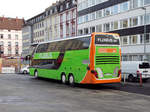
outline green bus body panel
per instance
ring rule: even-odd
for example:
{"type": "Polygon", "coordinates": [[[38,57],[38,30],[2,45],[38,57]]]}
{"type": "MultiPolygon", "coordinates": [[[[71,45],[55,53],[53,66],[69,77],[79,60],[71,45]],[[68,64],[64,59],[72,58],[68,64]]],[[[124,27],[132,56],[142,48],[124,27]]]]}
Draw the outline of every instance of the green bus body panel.
{"type": "MultiPolygon", "coordinates": [[[[34,68],[30,68],[30,75],[33,76],[36,69],[38,72],[38,76],[41,77],[54,79],[59,80],[61,80],[61,75],[64,71],[68,79],[68,76],[71,72],[74,76],[75,80],[76,83],[80,83],[83,79],[84,78],[87,71],[88,62],[87,64],[83,64],[84,59],[85,60],[89,60],[89,53],[90,55],[89,49],[84,49],[86,50],[78,50],[66,51],[64,57],[63,61],[59,69],[44,69],[34,68]]],[[[99,79],[108,79],[117,78],[117,74],[114,74],[114,70],[115,70],[117,66],[118,70],[120,69],[120,61],[119,46],[96,46],[95,63],[95,69],[100,67],[103,73],[103,77],[99,77],[99,79]],[[118,58],[118,64],[111,64],[112,61],[114,61],[114,59],[111,59],[110,64],[96,64],[96,56],[98,56],[103,57],[101,56],[107,57],[111,56],[109,57],[117,56],[118,58]],[[98,52],[99,48],[114,48],[118,51],[115,53],[100,53],[98,52]]],[[[59,52],[53,52],[49,53],[37,53],[34,55],[34,59],[57,59],[59,52]],[[42,56],[43,54],[43,58],[42,56]]],[[[105,63],[109,63],[110,62],[105,62],[105,63]]],[[[102,58],[98,59],[101,60],[101,59],[102,58]]],[[[107,61],[107,59],[105,60],[107,61]]],[[[118,74],[118,71],[117,72],[118,74]]]]}
{"type": "Polygon", "coordinates": [[[55,59],[59,56],[59,52],[50,52],[46,53],[38,53],[34,54],[34,58],[32,59],[55,59]]]}
{"type": "Polygon", "coordinates": [[[98,79],[108,79],[117,78],[118,73],[118,70],[120,70],[120,59],[119,46],[106,46],[108,47],[104,46],[96,46],[96,50],[95,61],[95,69],[97,68],[101,68],[101,69],[103,73],[103,76],[105,76],[98,79]],[[100,53],[98,52],[99,48],[104,48],[108,49],[106,48],[110,48],[112,49],[114,48],[118,51],[115,53],[100,53]],[[99,61],[102,61],[100,60],[104,61],[105,64],[96,64],[96,56],[100,56],[101,58],[99,58],[99,61]],[[118,63],[116,64],[111,64],[116,62],[112,62],[117,60],[115,59],[110,59],[110,58],[114,56],[115,58],[118,57],[117,59],[118,63]],[[117,74],[114,74],[114,69],[115,71],[116,67],[118,68],[117,73],[117,74]],[[102,57],[104,59],[101,59],[102,57]],[[109,59],[107,59],[108,57],[109,59]],[[107,58],[104,58],[105,57],[107,58]]]}
{"type": "MultiPolygon", "coordinates": [[[[89,49],[84,49],[86,50],[78,50],[66,51],[64,57],[63,62],[61,64],[60,68],[55,70],[56,69],[44,69],[34,68],[30,68],[30,75],[33,76],[34,76],[34,71],[36,70],[38,71],[38,75],[39,77],[50,78],[60,80],[61,78],[61,73],[63,73],[64,72],[68,78],[68,76],[71,72],[74,76],[75,80],[76,83],[80,83],[83,79],[84,78],[87,71],[87,68],[88,64],[83,64],[84,59],[85,60],[89,60],[89,49]]],[[[42,59],[40,58],[38,57],[40,56],[36,56],[40,54],[38,53],[34,55],[34,59],[42,59]]],[[[55,58],[58,57],[59,53],[58,52],[55,56],[55,58]]],[[[50,55],[50,58],[47,57],[47,59],[49,59],[52,57],[50,55]]]]}

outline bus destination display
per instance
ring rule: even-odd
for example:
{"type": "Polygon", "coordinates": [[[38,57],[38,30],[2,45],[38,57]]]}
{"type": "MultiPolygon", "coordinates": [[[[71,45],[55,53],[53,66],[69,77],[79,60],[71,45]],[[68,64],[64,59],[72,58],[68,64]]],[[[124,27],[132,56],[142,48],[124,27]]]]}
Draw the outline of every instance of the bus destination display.
{"type": "Polygon", "coordinates": [[[113,45],[119,45],[119,38],[117,38],[112,35],[96,35],[95,38],[95,44],[101,44],[104,45],[102,44],[110,45],[108,44],[113,45]]]}

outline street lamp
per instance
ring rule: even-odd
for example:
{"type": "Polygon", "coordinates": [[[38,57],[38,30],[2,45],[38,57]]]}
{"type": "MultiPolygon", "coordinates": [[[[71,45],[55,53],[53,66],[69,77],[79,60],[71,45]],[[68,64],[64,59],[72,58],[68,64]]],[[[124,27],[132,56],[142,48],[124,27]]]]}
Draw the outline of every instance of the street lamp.
{"type": "Polygon", "coordinates": [[[147,17],[146,12],[147,11],[145,7],[141,7],[142,10],[145,10],[144,23],[144,61],[147,61],[146,48],[146,15],[147,17]]]}

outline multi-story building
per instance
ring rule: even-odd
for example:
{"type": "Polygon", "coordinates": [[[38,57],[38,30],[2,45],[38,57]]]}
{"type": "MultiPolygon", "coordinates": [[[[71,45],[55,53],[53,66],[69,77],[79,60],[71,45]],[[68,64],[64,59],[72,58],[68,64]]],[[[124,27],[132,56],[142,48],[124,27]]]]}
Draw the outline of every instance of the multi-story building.
{"type": "Polygon", "coordinates": [[[27,57],[25,56],[30,55],[32,50],[30,49],[32,44],[38,44],[38,43],[46,41],[45,34],[46,36],[45,31],[45,16],[44,12],[42,13],[41,13],[31,18],[26,21],[25,22],[24,27],[23,25],[22,32],[23,38],[22,40],[23,44],[23,48],[22,57],[27,57]]]}
{"type": "Polygon", "coordinates": [[[42,13],[41,13],[28,20],[29,21],[31,21],[32,31],[33,43],[35,43],[44,42],[45,40],[45,16],[44,12],[42,13]]]}
{"type": "Polygon", "coordinates": [[[119,33],[121,37],[122,56],[122,60],[125,61],[130,61],[143,60],[144,58],[145,52],[149,60],[150,58],[150,0],[79,0],[78,3],[78,35],[87,34],[93,32],[110,32],[119,33]],[[144,42],[144,34],[146,34],[145,39],[145,45],[144,42]],[[145,29],[144,31],[144,26],[146,26],[145,29]]]}
{"type": "Polygon", "coordinates": [[[74,36],[77,34],[77,15],[76,17],[77,11],[77,0],[62,0],[58,1],[51,6],[46,9],[45,11],[46,19],[45,17],[46,23],[46,39],[48,40],[52,40],[61,38],[65,38],[69,37],[74,36]]]}
{"type": "Polygon", "coordinates": [[[59,17],[60,21],[59,25],[60,27],[59,26],[60,30],[60,38],[66,38],[74,36],[76,36],[77,32],[77,15],[76,17],[77,13],[77,0],[60,0],[59,5],[59,9],[60,7],[59,12],[59,17]]]}
{"type": "Polygon", "coordinates": [[[12,18],[0,17],[0,51],[1,51],[0,53],[1,57],[16,57],[21,56],[22,50],[22,30],[21,30],[24,23],[24,19],[12,18]]]}
{"type": "Polygon", "coordinates": [[[30,48],[31,42],[34,40],[30,40],[33,38],[31,38],[32,34],[31,36],[32,32],[32,26],[31,28],[30,24],[28,20],[23,27],[22,30],[22,57],[25,57],[29,55],[30,53],[30,48]]]}
{"type": "Polygon", "coordinates": [[[46,39],[47,41],[57,39],[59,38],[59,31],[60,33],[59,28],[59,22],[58,13],[59,9],[58,6],[59,2],[54,3],[52,6],[51,6],[46,9],[45,12],[46,18],[45,16],[46,26],[46,31],[45,29],[46,33],[46,39]]]}

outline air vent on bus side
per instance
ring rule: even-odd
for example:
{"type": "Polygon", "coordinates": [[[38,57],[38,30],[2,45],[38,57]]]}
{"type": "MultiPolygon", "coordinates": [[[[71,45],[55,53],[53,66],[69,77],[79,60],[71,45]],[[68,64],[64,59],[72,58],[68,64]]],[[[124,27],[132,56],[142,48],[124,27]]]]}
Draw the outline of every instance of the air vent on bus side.
{"type": "Polygon", "coordinates": [[[96,56],[96,65],[105,64],[119,64],[120,60],[119,61],[119,56],[96,56]]]}

